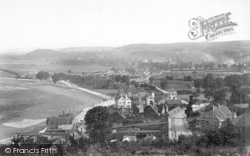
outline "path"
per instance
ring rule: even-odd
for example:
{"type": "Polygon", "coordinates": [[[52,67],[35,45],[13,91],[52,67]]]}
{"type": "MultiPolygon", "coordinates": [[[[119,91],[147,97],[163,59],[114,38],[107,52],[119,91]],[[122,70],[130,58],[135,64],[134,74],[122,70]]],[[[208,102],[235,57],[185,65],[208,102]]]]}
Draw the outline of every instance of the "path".
{"type": "Polygon", "coordinates": [[[178,107],[171,111],[174,111],[172,114],[170,110],[170,114],[171,114],[168,119],[169,125],[169,139],[174,140],[178,140],[179,136],[182,135],[190,135],[192,134],[190,130],[186,127],[188,127],[188,122],[187,124],[186,118],[185,109],[179,107],[178,109],[178,107]]]}

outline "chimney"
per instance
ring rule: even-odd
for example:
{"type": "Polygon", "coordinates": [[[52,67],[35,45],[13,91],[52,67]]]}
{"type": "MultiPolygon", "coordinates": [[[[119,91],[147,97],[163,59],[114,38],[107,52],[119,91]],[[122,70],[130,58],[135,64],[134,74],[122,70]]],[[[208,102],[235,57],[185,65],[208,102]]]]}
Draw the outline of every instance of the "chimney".
{"type": "Polygon", "coordinates": [[[151,95],[154,99],[155,97],[155,93],[153,92],[152,91],[151,95]]]}
{"type": "Polygon", "coordinates": [[[139,98],[139,104],[141,104],[141,95],[139,94],[138,100],[139,98]]]}

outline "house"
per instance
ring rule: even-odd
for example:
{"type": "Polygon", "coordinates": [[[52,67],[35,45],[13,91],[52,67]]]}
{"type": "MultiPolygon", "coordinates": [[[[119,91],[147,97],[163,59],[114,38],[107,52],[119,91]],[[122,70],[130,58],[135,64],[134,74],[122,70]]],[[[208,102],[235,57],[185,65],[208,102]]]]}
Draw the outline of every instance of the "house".
{"type": "Polygon", "coordinates": [[[165,96],[166,99],[169,100],[175,100],[179,99],[178,96],[177,91],[176,90],[172,88],[173,89],[169,89],[165,91],[168,92],[165,96]]]}
{"type": "Polygon", "coordinates": [[[244,134],[245,138],[245,142],[248,147],[249,150],[250,148],[249,144],[250,146],[250,109],[248,108],[246,112],[238,117],[232,120],[232,124],[236,127],[237,127],[237,128],[240,132],[244,134]]]}
{"type": "Polygon", "coordinates": [[[48,131],[50,129],[57,129],[61,128],[60,129],[64,128],[69,129],[72,127],[73,127],[73,122],[74,118],[73,114],[69,112],[69,113],[64,114],[64,111],[63,114],[58,116],[59,117],[54,117],[54,116],[47,118],[46,123],[48,131]]]}
{"type": "Polygon", "coordinates": [[[124,135],[122,139],[122,142],[128,141],[127,142],[137,141],[137,139],[136,135],[124,135]]]}
{"type": "Polygon", "coordinates": [[[222,122],[227,120],[228,119],[233,119],[235,117],[235,113],[233,113],[224,105],[220,106],[222,105],[217,106],[219,107],[213,106],[213,112],[214,116],[216,116],[219,121],[222,122]]]}
{"type": "Polygon", "coordinates": [[[157,140],[157,137],[151,134],[150,135],[146,135],[141,141],[143,145],[150,145],[155,141],[157,140]]]}
{"type": "Polygon", "coordinates": [[[181,100],[178,96],[177,91],[173,89],[170,89],[166,91],[167,93],[163,95],[162,96],[158,103],[166,103],[166,101],[172,101],[170,100],[176,101],[177,100],[181,100]]]}
{"type": "Polygon", "coordinates": [[[209,112],[205,112],[201,114],[200,120],[202,121],[206,121],[211,124],[216,125],[219,127],[221,127],[222,123],[228,119],[234,119],[236,117],[236,113],[231,112],[225,105],[219,105],[218,107],[214,106],[213,105],[213,110],[209,112]]]}
{"type": "Polygon", "coordinates": [[[127,95],[126,93],[124,96],[120,96],[122,95],[116,97],[115,100],[117,109],[118,108],[131,108],[132,103],[131,100],[127,95]]]}
{"type": "Polygon", "coordinates": [[[138,108],[139,112],[140,113],[144,113],[144,105],[138,104],[140,105],[135,106],[138,108]]]}
{"type": "Polygon", "coordinates": [[[155,95],[153,91],[150,95],[145,96],[146,105],[151,105],[155,104],[155,95]]]}
{"type": "Polygon", "coordinates": [[[242,128],[246,127],[244,128],[249,127],[250,127],[250,109],[248,109],[245,113],[236,118],[232,120],[232,124],[236,127],[242,128]]]}

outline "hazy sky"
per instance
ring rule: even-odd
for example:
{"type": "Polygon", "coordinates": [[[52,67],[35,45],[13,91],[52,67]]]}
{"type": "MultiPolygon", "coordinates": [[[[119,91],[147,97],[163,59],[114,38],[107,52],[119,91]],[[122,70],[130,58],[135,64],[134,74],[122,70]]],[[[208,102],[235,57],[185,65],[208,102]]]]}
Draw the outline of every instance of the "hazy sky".
{"type": "MultiPolygon", "coordinates": [[[[192,18],[200,17],[207,18],[223,13],[231,12],[233,14],[230,17],[232,21],[238,24],[236,28],[236,33],[220,37],[217,41],[238,40],[243,40],[250,39],[250,0],[157,0],[0,0],[0,52],[15,50],[32,50],[38,48],[54,48],[80,46],[119,46],[136,43],[159,43],[182,42],[195,42],[188,38],[187,34],[190,29],[187,22],[192,18]]],[[[196,40],[200,42],[205,40],[196,40]]]]}

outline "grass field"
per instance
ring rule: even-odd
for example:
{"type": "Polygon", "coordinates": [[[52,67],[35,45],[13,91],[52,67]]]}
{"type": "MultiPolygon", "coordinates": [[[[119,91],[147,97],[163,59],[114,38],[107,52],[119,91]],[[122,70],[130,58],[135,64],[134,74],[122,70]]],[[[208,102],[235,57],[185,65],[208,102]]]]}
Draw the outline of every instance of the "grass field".
{"type": "Polygon", "coordinates": [[[178,90],[185,89],[186,90],[190,90],[190,87],[189,89],[188,84],[192,84],[193,83],[188,81],[174,80],[168,80],[168,88],[171,89],[172,88],[178,90]]]}
{"type": "Polygon", "coordinates": [[[0,60],[0,68],[11,70],[19,73],[26,72],[27,72],[30,74],[35,74],[42,70],[45,71],[52,73],[66,72],[69,70],[73,71],[74,72],[90,72],[105,71],[110,69],[110,67],[91,66],[66,66],[53,64],[47,61],[43,60],[11,60],[13,61],[5,60],[0,60]]]}
{"type": "MultiPolygon", "coordinates": [[[[13,128],[8,127],[1,125],[1,123],[5,123],[12,122],[21,121],[25,119],[45,119],[51,116],[57,116],[62,113],[63,109],[66,112],[70,110],[76,116],[84,108],[91,105],[98,103],[102,101],[101,99],[93,95],[81,91],[75,90],[65,86],[59,86],[49,82],[27,82],[19,80],[13,79],[8,79],[0,78],[0,133],[5,136],[10,133],[10,130],[14,132],[13,128]]],[[[0,141],[2,139],[0,135],[0,141]]]]}

